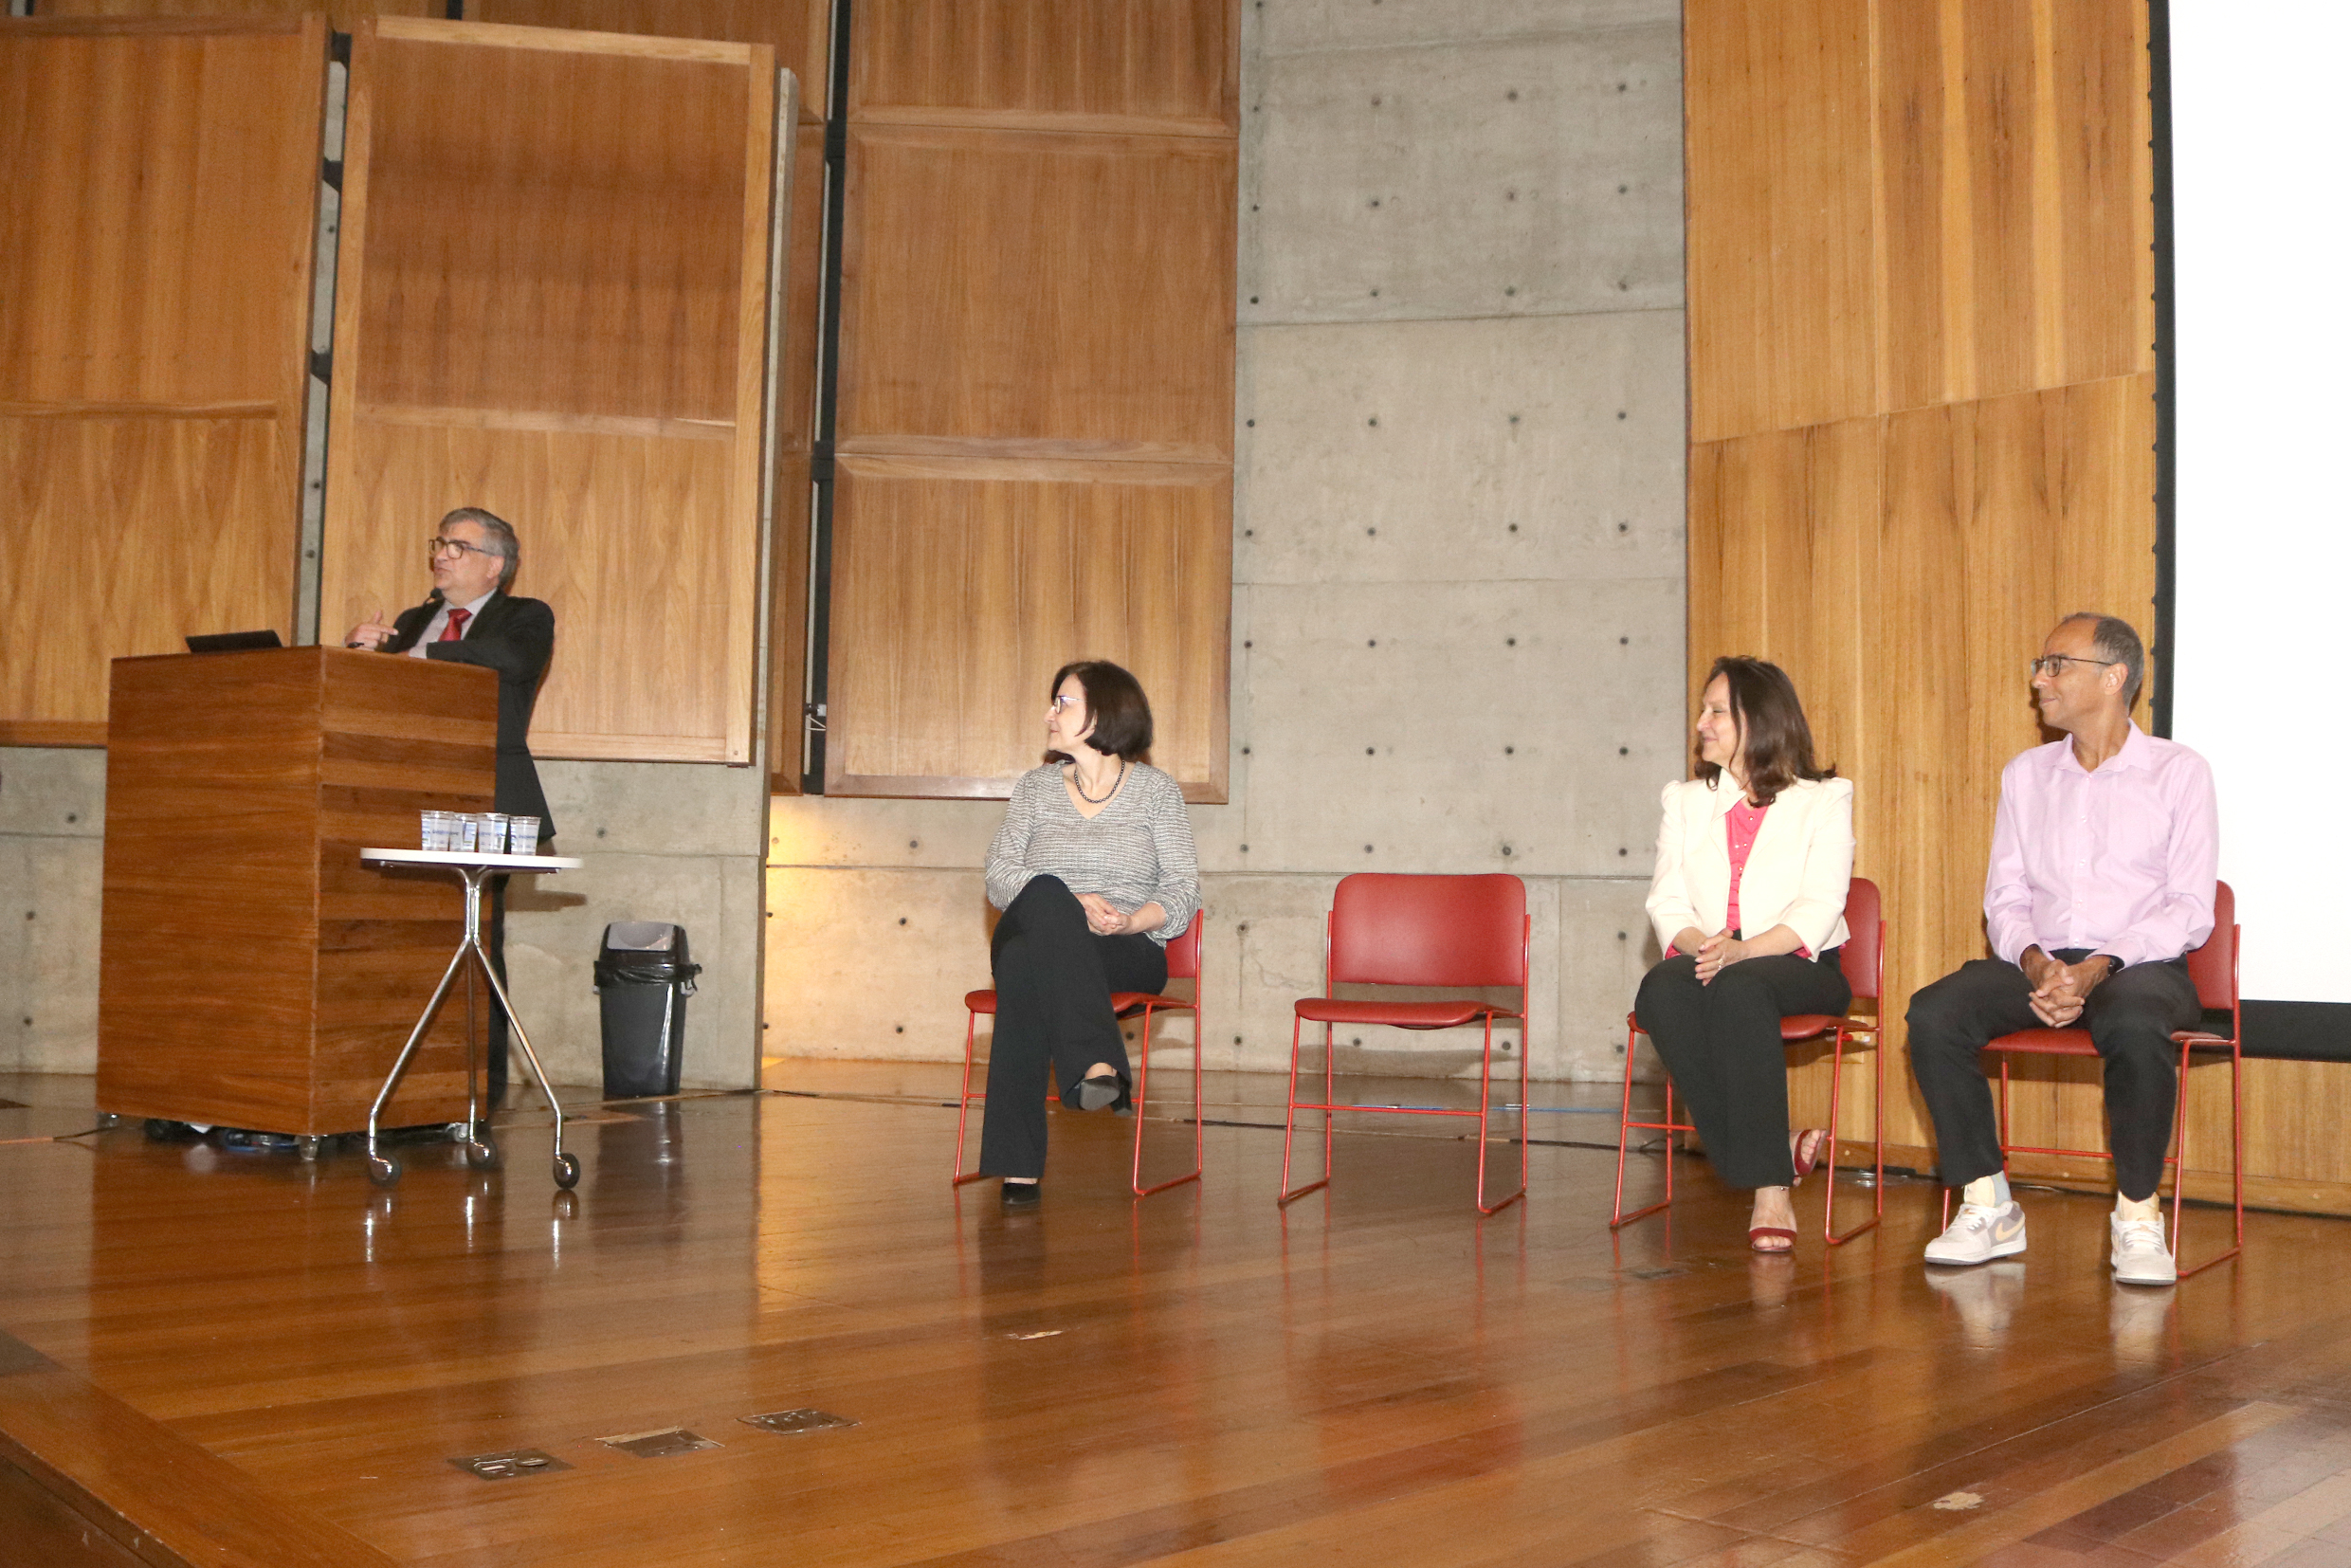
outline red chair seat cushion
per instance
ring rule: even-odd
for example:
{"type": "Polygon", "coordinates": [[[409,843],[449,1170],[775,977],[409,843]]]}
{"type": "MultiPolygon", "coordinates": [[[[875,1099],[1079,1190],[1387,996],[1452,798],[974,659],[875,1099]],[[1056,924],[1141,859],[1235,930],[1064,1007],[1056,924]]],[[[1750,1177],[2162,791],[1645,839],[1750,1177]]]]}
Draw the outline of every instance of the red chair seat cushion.
{"type": "Polygon", "coordinates": [[[2014,1053],[2094,1057],[2098,1054],[2088,1030],[2077,1028],[2035,1028],[2000,1036],[1989,1043],[1987,1049],[2014,1053]]]}
{"type": "Polygon", "coordinates": [[[1422,1030],[1454,1027],[1489,1017],[1519,1017],[1518,1012],[1472,999],[1424,1002],[1384,1002],[1318,997],[1301,999],[1294,1005],[1298,1018],[1316,1022],[1379,1025],[1422,1030]]]}
{"type": "Polygon", "coordinates": [[[1790,1044],[1802,1042],[1832,1032],[1844,1019],[1838,1015],[1813,1014],[1784,1015],[1780,1022],[1780,1030],[1783,1043],[1790,1044]]]}
{"type": "MultiPolygon", "coordinates": [[[[1184,999],[1152,994],[1121,992],[1112,994],[1110,1000],[1115,1013],[1121,1016],[1139,1012],[1147,1002],[1156,1010],[1190,1010],[1194,1004],[1184,999]]],[[[997,994],[993,989],[969,991],[964,999],[967,1010],[975,1013],[993,1015],[997,1010],[997,994]]]]}

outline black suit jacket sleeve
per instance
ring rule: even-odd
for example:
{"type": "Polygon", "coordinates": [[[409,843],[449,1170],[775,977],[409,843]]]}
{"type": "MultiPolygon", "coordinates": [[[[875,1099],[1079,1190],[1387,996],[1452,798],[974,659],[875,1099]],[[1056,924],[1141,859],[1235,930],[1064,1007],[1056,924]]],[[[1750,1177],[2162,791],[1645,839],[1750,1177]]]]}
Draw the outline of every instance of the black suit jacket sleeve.
{"type": "MultiPolygon", "coordinates": [[[[554,837],[555,827],[528,746],[528,732],[538,688],[552,655],[556,619],[546,603],[499,593],[482,610],[463,640],[427,645],[427,658],[477,665],[494,670],[500,681],[496,808],[499,811],[540,817],[542,840],[554,837]]],[[[401,613],[386,651],[403,654],[412,647],[440,606],[435,598],[401,613]]]]}

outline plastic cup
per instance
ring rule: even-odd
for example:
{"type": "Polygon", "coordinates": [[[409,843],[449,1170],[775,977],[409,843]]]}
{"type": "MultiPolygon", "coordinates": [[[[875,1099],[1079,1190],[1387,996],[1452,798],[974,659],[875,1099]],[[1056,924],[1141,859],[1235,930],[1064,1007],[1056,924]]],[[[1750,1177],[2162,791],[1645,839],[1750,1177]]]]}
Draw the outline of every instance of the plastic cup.
{"type": "Polygon", "coordinates": [[[508,852],[519,855],[532,855],[538,853],[538,842],[541,819],[531,815],[512,815],[507,818],[507,837],[508,852]]]}
{"type": "Polygon", "coordinates": [[[447,848],[452,852],[469,853],[475,851],[478,822],[473,815],[460,813],[449,813],[450,837],[447,848]]]}
{"type": "Polygon", "coordinates": [[[483,854],[501,854],[505,852],[506,841],[506,819],[497,812],[474,813],[475,831],[474,851],[483,854]]]}

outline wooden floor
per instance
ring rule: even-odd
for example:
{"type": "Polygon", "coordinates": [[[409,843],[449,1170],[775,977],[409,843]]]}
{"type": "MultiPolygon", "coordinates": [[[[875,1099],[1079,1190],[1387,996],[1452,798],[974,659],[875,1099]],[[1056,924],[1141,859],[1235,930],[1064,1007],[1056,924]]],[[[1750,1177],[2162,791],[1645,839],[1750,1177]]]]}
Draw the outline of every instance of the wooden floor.
{"type": "MultiPolygon", "coordinates": [[[[1531,1203],[1479,1221],[1467,1145],[1428,1137],[1342,1137],[1336,1190],[1278,1211],[1279,1132],[1212,1126],[1207,1183],[1136,1203],[1123,1188],[1129,1121],[1060,1114],[1043,1212],[1006,1218],[991,1187],[947,1190],[954,1122],[937,1068],[794,1068],[781,1092],[621,1107],[576,1130],[586,1174],[574,1205],[553,1199],[540,1117],[513,1116],[503,1174],[483,1177],[420,1145],[396,1194],[372,1190],[353,1155],[320,1162],[147,1141],[136,1128],[54,1142],[89,1122],[57,1081],[2,1080],[0,1185],[0,1562],[413,1564],[2351,1564],[2351,1221],[2253,1215],[2247,1259],[2165,1292],[2115,1287],[2104,1269],[2105,1203],[2028,1193],[2033,1249],[2023,1260],[1932,1277],[1917,1262],[1937,1198],[1923,1181],[1893,1186],[1885,1231],[1828,1257],[1810,1234],[1793,1260],[1751,1257],[1734,1203],[1693,1159],[1678,1214],[1613,1241],[1606,1228],[1611,1154],[1539,1146],[1531,1203]],[[449,1459],[528,1447],[571,1468],[485,1482],[449,1459]],[[683,1425],[720,1447],[640,1459],[597,1441],[683,1425]],[[837,1413],[855,1428],[780,1437],[739,1418],[798,1407],[837,1413]]],[[[1262,1084],[1219,1085],[1219,1121],[1264,1121],[1262,1084]]],[[[1604,1117],[1539,1118],[1538,1136],[1601,1140],[1604,1117]]]]}

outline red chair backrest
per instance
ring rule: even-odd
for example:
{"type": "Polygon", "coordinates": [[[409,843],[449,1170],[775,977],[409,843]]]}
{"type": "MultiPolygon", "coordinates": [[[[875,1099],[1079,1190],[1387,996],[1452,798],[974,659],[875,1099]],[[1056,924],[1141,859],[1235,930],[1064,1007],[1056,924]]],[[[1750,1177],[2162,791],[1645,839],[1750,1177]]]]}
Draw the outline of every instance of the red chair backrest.
{"type": "Polygon", "coordinates": [[[1855,997],[1877,1000],[1882,994],[1883,927],[1879,889],[1871,880],[1855,876],[1850,882],[1843,917],[1850,935],[1840,953],[1840,969],[1855,997]]]}
{"type": "Polygon", "coordinates": [[[1202,931],[1206,918],[1204,909],[1196,912],[1183,934],[1166,944],[1164,949],[1169,979],[1197,980],[1199,976],[1199,958],[1202,931]]]}
{"type": "Polygon", "coordinates": [[[1329,919],[1329,982],[1468,987],[1526,985],[1527,927],[1524,884],[1509,874],[1444,875],[1355,873],[1339,883],[1329,919]]]}
{"type": "Polygon", "coordinates": [[[2237,1003],[2237,937],[2232,887],[2225,881],[2216,883],[2214,907],[2214,926],[2205,942],[2186,955],[2187,965],[2202,1009],[2233,1012],[2237,1003]]]}

